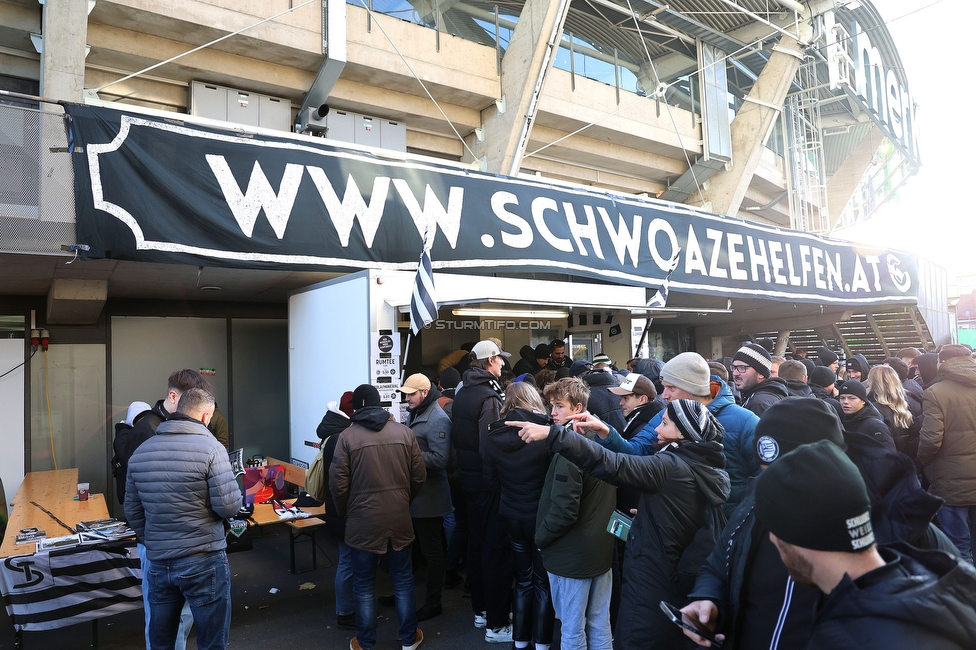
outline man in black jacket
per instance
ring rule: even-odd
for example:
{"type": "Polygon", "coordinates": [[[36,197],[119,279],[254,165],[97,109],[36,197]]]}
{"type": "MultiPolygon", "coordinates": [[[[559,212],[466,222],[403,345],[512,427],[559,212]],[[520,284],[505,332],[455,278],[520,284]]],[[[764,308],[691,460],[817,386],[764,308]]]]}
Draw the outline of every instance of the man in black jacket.
{"type": "Polygon", "coordinates": [[[564,340],[559,339],[553,341],[549,344],[551,351],[550,357],[546,368],[552,370],[557,371],[562,368],[570,368],[573,362],[571,357],[566,355],[566,344],[564,340]]]}
{"type": "Polygon", "coordinates": [[[845,431],[852,431],[869,435],[875,437],[887,447],[895,449],[894,440],[888,427],[876,407],[868,401],[866,388],[861,382],[854,380],[849,380],[840,386],[838,399],[844,414],[842,421],[845,431]]]}
{"type": "Polygon", "coordinates": [[[846,375],[847,379],[862,382],[866,382],[868,373],[870,369],[870,365],[863,354],[854,354],[847,362],[847,371],[846,375]]]}
{"type": "MultiPolygon", "coordinates": [[[[819,598],[818,590],[793,582],[768,535],[768,529],[756,516],[756,482],[752,481],[746,497],[730,518],[720,540],[700,572],[695,587],[688,596],[693,602],[682,611],[724,634],[726,639],[725,648],[802,648],[812,626],[813,605],[819,598]]],[[[902,542],[923,548],[953,551],[951,543],[930,523],[941,502],[921,489],[908,459],[863,434],[845,434],[833,409],[815,398],[797,398],[781,401],[769,409],[760,421],[755,434],[755,452],[764,468],[775,466],[784,455],[801,446],[825,440],[846,451],[867,483],[872,504],[872,522],[879,544],[902,542]]]]}
{"type": "Polygon", "coordinates": [[[857,468],[834,444],[824,441],[801,447],[783,458],[757,479],[756,506],[758,520],[770,530],[770,536],[792,578],[799,584],[814,585],[824,594],[816,610],[812,633],[806,644],[807,650],[879,649],[890,650],[917,648],[963,649],[976,647],[976,611],[972,595],[976,592],[976,570],[959,559],[938,551],[920,551],[904,544],[881,549],[876,545],[871,520],[871,505],[864,482],[857,468]]]}
{"type": "Polygon", "coordinates": [[[807,382],[807,370],[805,365],[799,361],[793,360],[786,360],[779,366],[779,378],[785,382],[787,389],[792,397],[814,397],[814,394],[810,386],[807,382]]]}
{"type": "MultiPolygon", "coordinates": [[[[337,629],[356,630],[351,550],[345,543],[345,517],[340,515],[326,477],[325,488],[326,529],[337,542],[339,549],[339,553],[334,582],[336,609],[337,629]]],[[[340,434],[352,424],[350,417],[339,408],[338,403],[333,401],[328,404],[328,409],[316,430],[317,435],[321,441],[323,464],[327,471],[331,466],[340,434]]],[[[351,400],[353,391],[348,391],[351,400]]]]}
{"type": "Polygon", "coordinates": [[[467,501],[469,533],[467,566],[471,589],[476,628],[486,628],[486,641],[512,643],[509,619],[512,580],[514,573],[509,544],[498,510],[500,493],[498,484],[486,478],[484,468],[489,425],[499,420],[504,394],[498,381],[508,353],[501,350],[493,340],[483,340],[474,346],[470,354],[470,367],[453,403],[453,419],[451,439],[460,469],[460,481],[467,501]]]}
{"type": "Polygon", "coordinates": [[[761,417],[764,411],[777,401],[791,396],[784,381],[778,377],[771,377],[772,360],[770,355],[762,346],[747,342],[734,355],[732,365],[732,375],[734,384],[742,398],[742,406],[761,417]]]}

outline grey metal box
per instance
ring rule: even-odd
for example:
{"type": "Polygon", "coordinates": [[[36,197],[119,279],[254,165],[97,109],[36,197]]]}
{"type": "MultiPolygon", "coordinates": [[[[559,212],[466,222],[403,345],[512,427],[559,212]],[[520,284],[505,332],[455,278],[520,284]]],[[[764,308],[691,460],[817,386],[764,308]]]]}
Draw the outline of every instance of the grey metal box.
{"type": "Polygon", "coordinates": [[[406,152],[406,123],[383,120],[380,131],[381,137],[381,142],[380,146],[385,149],[403,152],[406,152]]]}
{"type": "Polygon", "coordinates": [[[190,86],[190,114],[216,120],[227,121],[227,89],[223,87],[194,81],[190,86]]]}
{"type": "Polygon", "coordinates": [[[327,137],[336,140],[353,143],[355,142],[355,118],[356,114],[350,112],[337,110],[331,110],[326,117],[328,129],[327,137]]]}
{"type": "Polygon", "coordinates": [[[253,126],[259,126],[260,122],[259,115],[260,108],[259,95],[236,90],[228,89],[227,104],[227,121],[253,126]]]}
{"type": "Polygon", "coordinates": [[[375,147],[381,147],[381,142],[380,131],[383,120],[378,118],[360,115],[355,115],[355,143],[375,147]]]}
{"type": "Polygon", "coordinates": [[[257,95],[260,110],[259,115],[259,124],[261,127],[285,131],[290,131],[292,128],[292,114],[291,105],[288,100],[262,95],[257,95]]]}

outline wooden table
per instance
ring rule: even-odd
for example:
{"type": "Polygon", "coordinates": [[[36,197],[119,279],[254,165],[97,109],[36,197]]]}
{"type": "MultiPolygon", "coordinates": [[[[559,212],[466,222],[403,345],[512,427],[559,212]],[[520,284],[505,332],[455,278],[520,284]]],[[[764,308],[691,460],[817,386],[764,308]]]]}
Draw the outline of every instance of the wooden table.
{"type": "MultiPolygon", "coordinates": [[[[307,536],[311,541],[313,569],[317,567],[317,561],[315,541],[315,532],[317,528],[324,525],[325,521],[321,518],[325,513],[325,506],[302,506],[301,510],[312,515],[306,518],[286,519],[279,518],[271,503],[255,503],[253,514],[251,518],[258,527],[281,523],[288,524],[289,534],[290,564],[291,574],[302,573],[296,571],[295,544],[298,539],[307,536]]],[[[290,506],[294,501],[282,501],[290,506]]]]}
{"type": "Polygon", "coordinates": [[[50,516],[31,503],[36,502],[47,509],[67,525],[73,528],[80,522],[104,519],[110,517],[103,494],[91,494],[87,501],[76,501],[78,477],[78,469],[33,472],[28,473],[11,503],[12,509],[3,542],[0,546],[0,558],[35,553],[36,543],[16,544],[16,536],[21,529],[35,527],[46,532],[49,538],[59,537],[72,534],[50,516]]]}
{"type": "Polygon", "coordinates": [[[15,649],[23,646],[23,632],[46,630],[90,621],[92,625],[92,645],[97,648],[97,618],[143,607],[141,587],[142,572],[134,541],[78,546],[51,552],[37,552],[35,543],[16,544],[16,536],[21,529],[35,527],[46,532],[48,538],[62,537],[72,533],[31,502],[41,505],[72,529],[80,522],[104,519],[109,517],[104,495],[92,494],[87,501],[76,501],[78,469],[28,473],[11,503],[13,507],[0,551],[0,558],[6,558],[0,567],[0,588],[5,598],[5,605],[15,627],[15,649]],[[79,573],[82,567],[98,566],[97,579],[79,573]]]}

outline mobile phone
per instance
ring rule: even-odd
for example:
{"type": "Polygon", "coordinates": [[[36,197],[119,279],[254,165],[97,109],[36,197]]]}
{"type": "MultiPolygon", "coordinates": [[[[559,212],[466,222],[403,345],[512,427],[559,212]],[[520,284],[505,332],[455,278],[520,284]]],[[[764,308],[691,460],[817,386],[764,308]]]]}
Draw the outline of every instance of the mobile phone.
{"type": "Polygon", "coordinates": [[[722,648],[722,641],[716,639],[714,633],[703,627],[696,621],[686,616],[676,607],[664,601],[660,601],[660,606],[665,615],[675,624],[693,633],[710,642],[713,647],[722,648]]]}
{"type": "Polygon", "coordinates": [[[624,541],[628,539],[629,533],[633,522],[632,518],[626,515],[619,510],[615,510],[611,515],[607,528],[607,531],[624,541]]]}

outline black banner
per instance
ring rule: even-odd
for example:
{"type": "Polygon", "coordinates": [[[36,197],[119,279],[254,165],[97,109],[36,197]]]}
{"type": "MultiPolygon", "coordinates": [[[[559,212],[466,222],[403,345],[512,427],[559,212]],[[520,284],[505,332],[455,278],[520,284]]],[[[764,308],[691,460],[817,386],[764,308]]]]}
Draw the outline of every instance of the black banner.
{"type": "Polygon", "coordinates": [[[78,241],[91,247],[91,257],[259,268],[352,269],[366,268],[415,270],[427,231],[434,236],[431,254],[434,270],[468,272],[556,272],[657,288],[679,249],[679,263],[672,276],[671,288],[697,293],[761,296],[773,299],[844,304],[915,302],[918,270],[911,255],[888,250],[864,250],[849,243],[708,214],[686,206],[548,183],[492,175],[392,154],[388,157],[332,146],[316,138],[287,134],[277,137],[199,126],[174,115],[171,119],[90,106],[67,105],[73,139],[78,241]]]}

